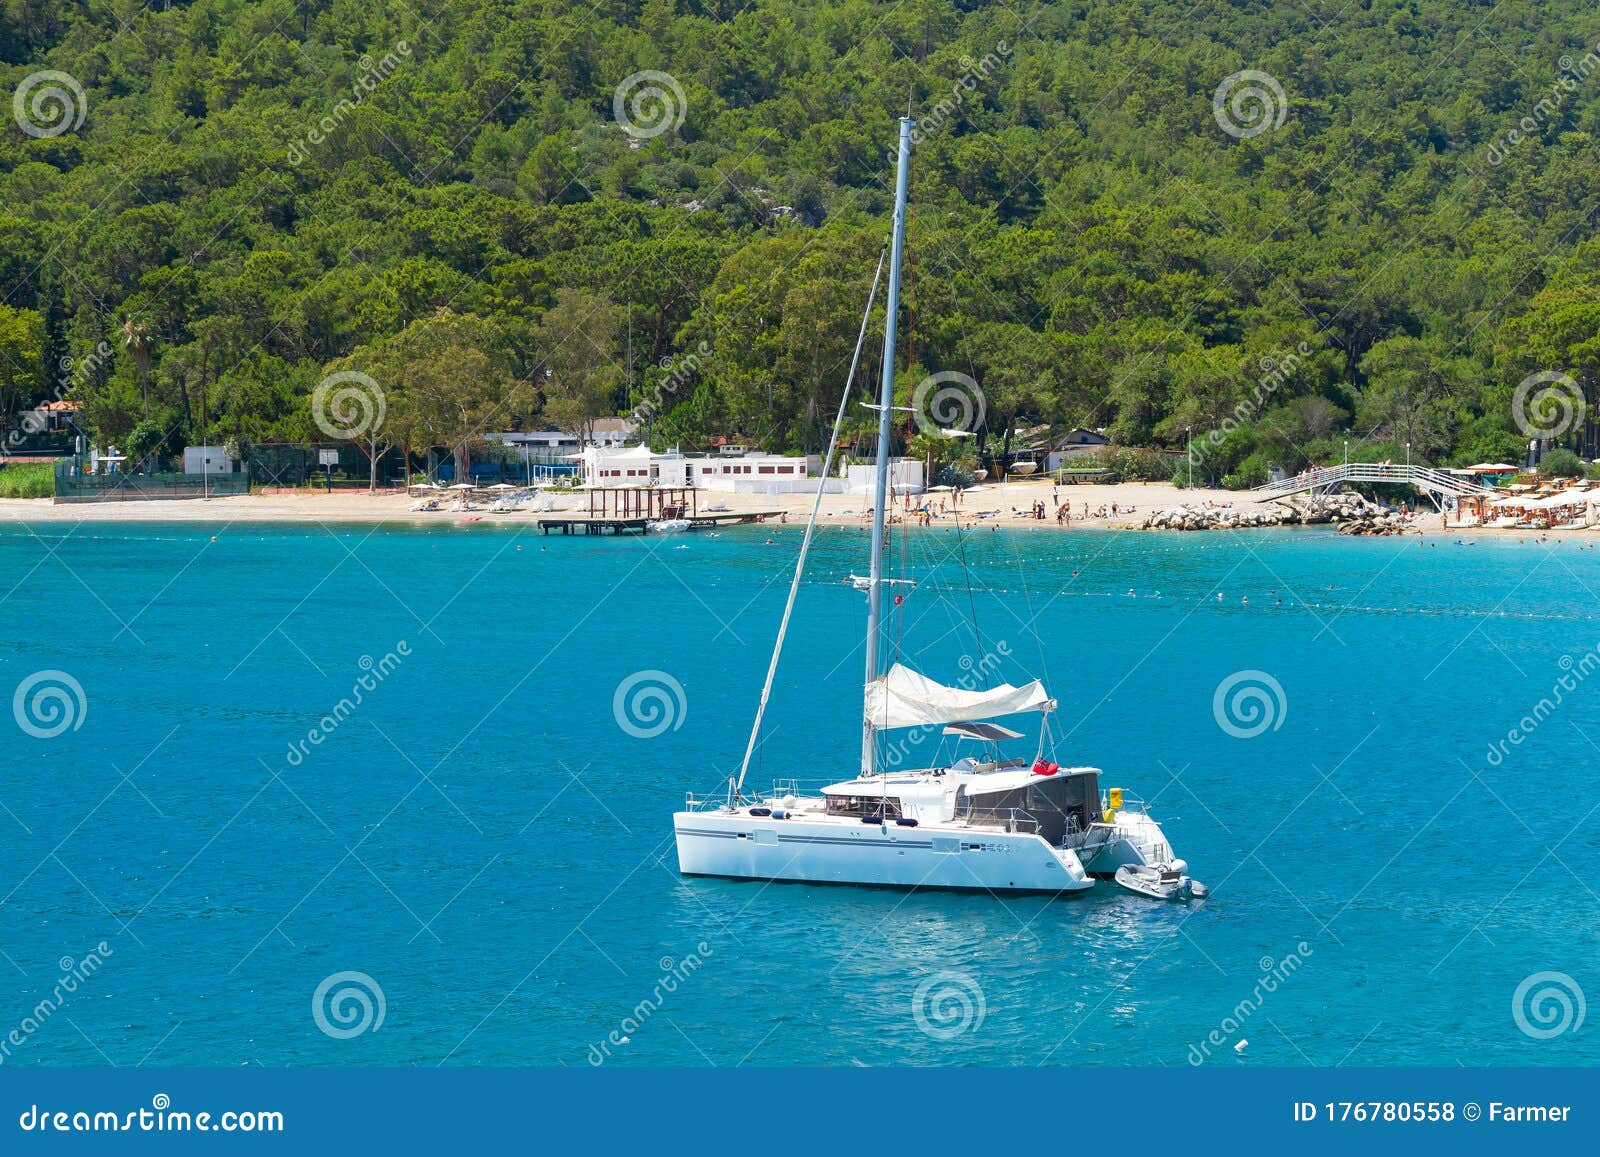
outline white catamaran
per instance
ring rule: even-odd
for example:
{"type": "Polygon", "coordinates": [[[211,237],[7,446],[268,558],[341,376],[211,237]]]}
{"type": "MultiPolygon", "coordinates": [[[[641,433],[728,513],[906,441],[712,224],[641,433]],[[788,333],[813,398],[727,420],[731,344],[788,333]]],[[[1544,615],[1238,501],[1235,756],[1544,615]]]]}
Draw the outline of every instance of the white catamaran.
{"type": "MultiPolygon", "coordinates": [[[[801,547],[752,732],[738,776],[711,800],[692,796],[673,818],[680,871],[692,875],[915,888],[1057,893],[1082,891],[1126,868],[1125,877],[1170,882],[1171,891],[1134,889],[1184,899],[1205,893],[1187,879],[1159,824],[1118,787],[1101,793],[1097,768],[1057,766],[1043,755],[1049,714],[1057,705],[1038,681],[979,689],[941,685],[897,663],[881,670],[883,591],[897,581],[883,577],[896,328],[913,121],[901,119],[880,400],[870,577],[856,584],[867,592],[866,676],[859,776],[803,795],[795,780],[780,780],[766,796],[746,796],[743,792],[821,503],[821,487],[801,547]],[[885,733],[911,727],[983,744],[982,754],[915,771],[890,771],[878,750],[885,733]],[[1000,759],[997,746],[1022,735],[992,720],[1024,712],[1044,715],[1037,757],[1000,759]]],[[[829,474],[882,270],[881,257],[822,476],[829,474]]]]}

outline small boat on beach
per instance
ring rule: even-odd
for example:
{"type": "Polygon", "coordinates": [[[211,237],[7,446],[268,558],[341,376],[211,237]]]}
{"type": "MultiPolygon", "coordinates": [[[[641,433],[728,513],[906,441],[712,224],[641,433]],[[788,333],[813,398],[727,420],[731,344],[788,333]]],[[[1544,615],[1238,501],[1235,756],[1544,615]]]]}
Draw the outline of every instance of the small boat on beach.
{"type": "Polygon", "coordinates": [[[1014,457],[1006,471],[1008,475],[1023,476],[1029,476],[1035,474],[1038,469],[1038,464],[1029,453],[1025,452],[1014,457]]]}

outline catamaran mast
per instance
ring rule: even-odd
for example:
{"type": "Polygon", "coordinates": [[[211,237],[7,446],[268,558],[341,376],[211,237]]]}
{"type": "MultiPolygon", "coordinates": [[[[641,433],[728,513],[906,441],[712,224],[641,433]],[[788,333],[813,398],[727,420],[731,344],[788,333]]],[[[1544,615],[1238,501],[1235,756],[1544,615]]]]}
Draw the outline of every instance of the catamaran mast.
{"type": "MultiPolygon", "coordinates": [[[[895,371],[896,324],[898,311],[909,175],[911,134],[915,121],[901,117],[886,316],[876,463],[876,477],[868,595],[868,620],[866,640],[866,681],[870,684],[881,676],[879,650],[881,631],[883,572],[883,544],[889,494],[889,452],[895,371]]],[[[863,713],[862,775],[871,775],[875,760],[875,733],[872,720],[863,713]]]]}

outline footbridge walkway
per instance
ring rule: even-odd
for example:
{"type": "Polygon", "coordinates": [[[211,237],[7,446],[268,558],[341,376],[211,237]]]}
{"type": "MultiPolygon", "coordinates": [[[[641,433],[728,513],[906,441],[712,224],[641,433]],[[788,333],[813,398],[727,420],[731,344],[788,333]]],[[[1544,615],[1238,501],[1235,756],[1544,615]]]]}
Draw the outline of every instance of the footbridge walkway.
{"type": "Polygon", "coordinates": [[[1260,502],[1283,499],[1300,494],[1325,495],[1344,483],[1385,483],[1411,486],[1427,494],[1438,506],[1442,498],[1458,498],[1466,496],[1492,496],[1500,492],[1475,481],[1428,466],[1407,464],[1361,462],[1320,468],[1254,488],[1252,492],[1260,502]]]}

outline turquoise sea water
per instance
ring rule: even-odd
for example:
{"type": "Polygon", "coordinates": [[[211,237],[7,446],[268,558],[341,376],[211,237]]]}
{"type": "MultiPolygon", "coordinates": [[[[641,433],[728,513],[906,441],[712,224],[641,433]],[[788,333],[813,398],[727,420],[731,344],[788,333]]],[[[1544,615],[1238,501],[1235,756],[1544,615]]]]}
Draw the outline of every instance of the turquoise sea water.
{"type": "MultiPolygon", "coordinates": [[[[83,697],[41,702],[36,680],[5,722],[0,899],[0,1062],[13,1065],[591,1064],[1583,1064],[1600,1062],[1594,1023],[1575,1025],[1578,992],[1600,993],[1596,964],[1600,670],[1600,551],[1512,539],[1462,546],[1285,531],[1233,536],[988,532],[912,536],[905,562],[924,581],[904,607],[902,656],[935,677],[957,678],[962,656],[1008,652],[1000,678],[1043,676],[1060,700],[1058,760],[1091,764],[1147,800],[1213,899],[1188,907],[1155,904],[1103,884],[1083,898],[1050,900],[684,879],[677,874],[669,818],[689,790],[714,791],[740,758],[799,538],[797,526],[645,540],[565,539],[483,524],[417,528],[42,524],[0,530],[4,694],[46,670],[74,680],[83,697]],[[347,1038],[324,1032],[312,1008],[319,983],[359,972],[382,992],[383,1021],[347,1038]],[[618,687],[644,670],[670,675],[661,735],[629,734],[613,709],[618,687]],[[1267,690],[1265,731],[1242,739],[1218,723],[1217,686],[1242,671],[1267,690]],[[366,673],[359,706],[338,708],[366,673]]],[[[842,580],[866,565],[859,527],[821,531],[773,701],[757,780],[844,778],[856,757],[862,598],[842,580]]]]}

